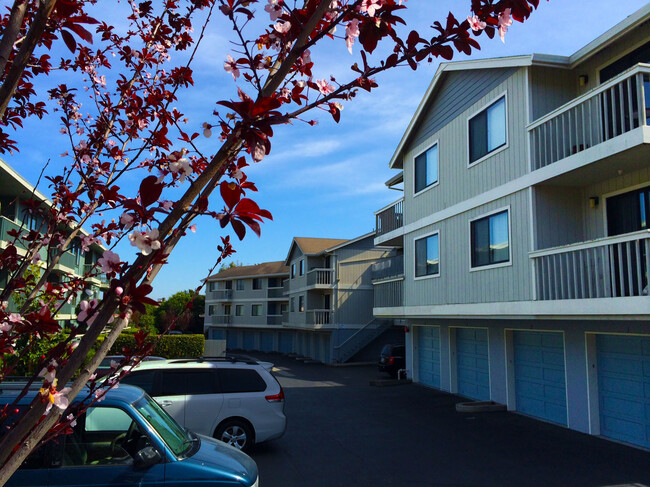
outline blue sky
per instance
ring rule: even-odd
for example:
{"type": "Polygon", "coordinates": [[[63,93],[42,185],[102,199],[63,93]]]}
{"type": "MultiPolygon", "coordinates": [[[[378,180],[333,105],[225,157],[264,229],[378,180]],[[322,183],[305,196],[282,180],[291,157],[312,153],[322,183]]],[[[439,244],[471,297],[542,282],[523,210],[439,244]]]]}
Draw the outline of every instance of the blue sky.
{"type": "MultiPolygon", "coordinates": [[[[377,79],[380,87],[370,95],[364,93],[345,105],[340,123],[336,124],[328,113],[318,112],[309,116],[320,121],[315,127],[299,124],[276,128],[271,155],[246,171],[249,179],[255,182],[260,191],[253,196],[260,206],[272,212],[274,220],[263,225],[261,239],[250,232],[241,243],[233,236],[237,252],[231,260],[246,264],[285,259],[293,236],[339,238],[353,238],[374,230],[374,212],[400,197],[400,193],[387,189],[383,183],[396,173],[387,168],[391,156],[434,74],[439,63],[425,63],[415,72],[407,68],[399,68],[377,79]]],[[[525,24],[514,23],[506,37],[506,44],[480,36],[482,51],[475,51],[471,59],[538,53],[569,55],[647,3],[643,0],[616,2],[601,0],[540,0],[540,7],[525,24]]],[[[177,106],[187,115],[196,131],[210,116],[215,101],[236,97],[236,86],[231,76],[223,70],[223,62],[232,48],[224,34],[230,31],[219,17],[207,34],[206,40],[194,66],[196,87],[180,100],[177,106]]],[[[196,287],[214,262],[222,231],[216,221],[198,220],[197,233],[190,233],[176,249],[155,282],[154,298],[166,297],[180,290],[196,287]]],[[[24,130],[17,134],[20,152],[3,158],[34,184],[45,162],[51,160],[47,173],[53,173],[60,162],[59,154],[67,149],[55,116],[45,120],[28,120],[24,130]]],[[[444,20],[449,10],[461,18],[469,14],[470,0],[408,0],[405,20],[425,37],[433,20],[444,20]]],[[[314,78],[321,79],[333,74],[342,80],[357,58],[349,54],[341,38],[312,53],[315,66],[314,78]]],[[[116,249],[122,258],[132,260],[136,249],[127,242],[116,249]]],[[[60,74],[38,83],[37,90],[62,82],[60,74]]],[[[217,141],[216,137],[202,141],[206,152],[215,152],[217,141]]],[[[455,60],[468,59],[458,55],[455,60]]],[[[40,190],[48,195],[46,186],[40,190]]]]}

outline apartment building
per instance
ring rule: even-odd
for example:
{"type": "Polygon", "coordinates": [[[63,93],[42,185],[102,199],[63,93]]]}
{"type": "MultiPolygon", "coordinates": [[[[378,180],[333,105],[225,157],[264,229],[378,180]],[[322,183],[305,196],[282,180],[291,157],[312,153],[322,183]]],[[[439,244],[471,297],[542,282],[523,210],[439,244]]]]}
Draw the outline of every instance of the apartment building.
{"type": "MultiPolygon", "coordinates": [[[[13,238],[7,233],[13,230],[21,231],[39,230],[42,223],[41,216],[31,214],[26,211],[27,206],[25,201],[29,199],[41,201],[44,206],[52,205],[51,201],[36,189],[9,165],[0,158],[0,250],[6,248],[8,242],[13,242],[13,238]]],[[[73,296],[70,302],[63,304],[56,317],[64,326],[76,317],[76,309],[80,300],[95,297],[99,297],[108,286],[103,276],[99,274],[96,265],[97,261],[102,255],[105,249],[100,245],[93,243],[87,251],[83,251],[80,239],[76,238],[72,243],[68,250],[62,255],[49,278],[53,282],[63,282],[72,278],[78,278],[90,272],[93,277],[87,277],[88,285],[83,295],[73,296]]],[[[0,269],[0,290],[4,288],[9,277],[6,270],[0,269]]],[[[37,266],[44,267],[48,260],[47,248],[40,251],[41,259],[37,266]]],[[[19,254],[25,255],[22,243],[18,240],[17,245],[19,254]]],[[[14,305],[10,298],[9,302],[10,308],[14,305]]]]}
{"type": "Polygon", "coordinates": [[[374,248],[374,232],[354,239],[293,238],[286,260],[250,266],[239,266],[225,269],[207,279],[205,327],[209,341],[222,340],[228,349],[272,351],[297,354],[326,363],[345,362],[392,326],[392,321],[373,317],[373,294],[372,273],[373,265],[394,251],[389,248],[374,248]]]}
{"type": "Polygon", "coordinates": [[[416,382],[478,400],[491,400],[508,405],[508,409],[588,433],[650,449],[650,299],[648,292],[650,248],[650,4],[570,56],[532,55],[441,64],[389,163],[398,172],[387,184],[392,187],[403,183],[403,198],[376,213],[377,227],[376,245],[393,246],[396,254],[381,262],[374,279],[374,314],[379,317],[404,319],[407,325],[407,369],[416,382]]]}

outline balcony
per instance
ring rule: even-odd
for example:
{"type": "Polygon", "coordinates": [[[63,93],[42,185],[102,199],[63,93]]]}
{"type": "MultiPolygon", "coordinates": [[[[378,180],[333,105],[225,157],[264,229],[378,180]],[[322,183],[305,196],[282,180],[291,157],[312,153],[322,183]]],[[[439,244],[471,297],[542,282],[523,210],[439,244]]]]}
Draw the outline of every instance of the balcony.
{"type": "Polygon", "coordinates": [[[226,325],[231,324],[232,320],[232,316],[230,315],[212,315],[214,316],[210,316],[210,323],[213,325],[226,325]]]}
{"type": "Polygon", "coordinates": [[[404,225],[403,204],[404,199],[402,198],[397,201],[382,209],[375,213],[376,219],[376,236],[378,237],[400,228],[404,225]]]}
{"type": "Polygon", "coordinates": [[[283,321],[283,316],[282,314],[280,315],[267,315],[267,325],[282,325],[283,321]]]}
{"type": "Polygon", "coordinates": [[[639,64],[600,86],[562,106],[528,126],[532,161],[532,170],[537,170],[641,127],[650,125],[650,64],[639,64]]]}
{"type": "Polygon", "coordinates": [[[278,287],[280,288],[268,288],[267,291],[267,298],[271,299],[280,298],[284,298],[285,296],[283,287],[278,287]]]}
{"type": "Polygon", "coordinates": [[[650,267],[650,231],[644,231],[621,236],[602,238],[585,243],[575,244],[533,252],[530,255],[534,263],[537,278],[536,287],[538,300],[584,299],[639,296],[648,296],[648,271],[650,267]]]}
{"type": "Polygon", "coordinates": [[[331,316],[331,310],[308,310],[306,314],[306,324],[311,325],[326,325],[330,324],[331,316]]]}
{"type": "Polygon", "coordinates": [[[219,289],[212,291],[208,291],[206,297],[207,300],[212,300],[231,301],[233,294],[233,289],[219,289]]]}
{"type": "Polygon", "coordinates": [[[400,307],[404,305],[403,296],[404,280],[402,279],[384,282],[374,285],[374,299],[373,308],[387,308],[400,307]]]}
{"type": "Polygon", "coordinates": [[[285,279],[283,282],[282,288],[284,296],[289,294],[290,285],[290,281],[289,279],[285,279]]]}
{"type": "Polygon", "coordinates": [[[398,255],[388,258],[382,259],[372,265],[372,280],[374,281],[404,277],[404,255],[398,255]]]}
{"type": "Polygon", "coordinates": [[[13,221],[4,216],[0,216],[0,241],[8,241],[13,242],[14,238],[8,235],[8,231],[15,230],[20,230],[20,226],[13,221]]]}
{"type": "Polygon", "coordinates": [[[319,287],[323,287],[327,288],[332,286],[334,279],[334,273],[333,269],[317,268],[307,272],[307,286],[319,287]]]}

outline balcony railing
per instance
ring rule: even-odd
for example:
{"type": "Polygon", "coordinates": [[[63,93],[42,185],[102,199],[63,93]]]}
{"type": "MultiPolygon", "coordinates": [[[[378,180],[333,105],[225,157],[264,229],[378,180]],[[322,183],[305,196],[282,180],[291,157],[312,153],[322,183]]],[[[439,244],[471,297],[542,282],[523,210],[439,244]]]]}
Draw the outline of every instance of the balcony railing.
{"type": "Polygon", "coordinates": [[[313,269],[307,273],[307,286],[324,285],[328,286],[333,284],[333,269],[313,269]]]}
{"type": "Polygon", "coordinates": [[[375,308],[392,307],[398,307],[403,306],[403,294],[404,280],[400,279],[381,283],[374,285],[374,301],[373,305],[375,308]]]}
{"type": "Polygon", "coordinates": [[[402,227],[404,223],[403,210],[403,198],[402,198],[383,209],[376,212],[376,235],[379,236],[385,234],[402,227]]]}
{"type": "Polygon", "coordinates": [[[381,259],[372,265],[372,281],[378,280],[401,277],[404,275],[404,255],[397,255],[389,258],[381,259]]]}
{"type": "Polygon", "coordinates": [[[231,323],[232,321],[232,316],[230,315],[214,315],[209,318],[212,325],[226,325],[231,323]]]}
{"type": "Polygon", "coordinates": [[[285,279],[283,282],[282,288],[283,290],[283,294],[286,295],[289,293],[290,285],[290,281],[289,279],[285,279]]]}
{"type": "MultiPolygon", "coordinates": [[[[9,236],[7,232],[11,230],[20,230],[20,226],[13,221],[6,217],[2,216],[0,218],[0,240],[13,242],[14,238],[9,236]]],[[[27,230],[24,227],[23,230],[27,230]]]]}
{"type": "Polygon", "coordinates": [[[650,232],[645,231],[629,235],[599,239],[588,243],[572,245],[530,253],[535,265],[537,280],[537,300],[582,299],[648,295],[648,269],[650,269],[650,232]]]}
{"type": "Polygon", "coordinates": [[[267,325],[282,325],[283,320],[283,316],[282,314],[280,315],[267,315],[267,325]]]}
{"type": "Polygon", "coordinates": [[[220,289],[216,290],[207,292],[207,300],[232,300],[233,290],[231,289],[220,289]]]}
{"type": "Polygon", "coordinates": [[[323,325],[330,324],[331,314],[331,310],[308,310],[306,317],[306,323],[312,325],[323,325]]]}
{"type": "Polygon", "coordinates": [[[528,126],[532,156],[533,171],[539,169],[574,154],[580,152],[644,125],[650,124],[650,65],[640,64],[600,86],[562,106],[528,126]]]}
{"type": "Polygon", "coordinates": [[[281,321],[283,325],[289,323],[289,312],[283,312],[282,315],[281,321]]]}
{"type": "Polygon", "coordinates": [[[284,291],[283,287],[279,287],[281,288],[268,288],[267,291],[267,298],[283,298],[284,296],[284,291]]]}

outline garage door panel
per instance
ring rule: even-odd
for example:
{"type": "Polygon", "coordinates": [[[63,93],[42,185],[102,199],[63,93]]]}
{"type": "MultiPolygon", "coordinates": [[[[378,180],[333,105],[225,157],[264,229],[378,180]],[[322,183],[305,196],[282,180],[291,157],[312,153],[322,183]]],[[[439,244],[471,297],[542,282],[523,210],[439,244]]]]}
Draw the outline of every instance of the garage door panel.
{"type": "Polygon", "coordinates": [[[650,337],[614,335],[597,335],[597,354],[599,398],[601,434],[612,438],[650,448],[650,337]]]}
{"type": "Polygon", "coordinates": [[[513,331],[516,409],[526,414],[562,424],[566,424],[567,420],[563,335],[561,333],[545,332],[533,332],[513,331]]]}
{"type": "Polygon", "coordinates": [[[418,374],[419,382],[423,384],[438,388],[440,387],[440,335],[439,328],[435,327],[417,327],[418,333],[418,374]]]}
{"type": "Polygon", "coordinates": [[[490,399],[488,345],[487,330],[483,329],[459,328],[456,331],[456,346],[457,358],[456,362],[457,368],[458,392],[461,395],[480,400],[486,400],[490,399]]]}

